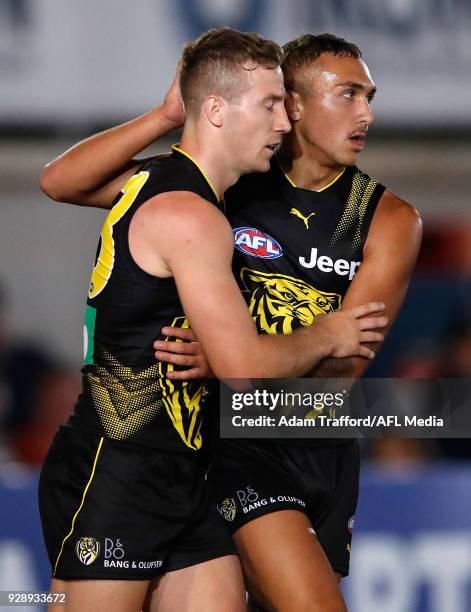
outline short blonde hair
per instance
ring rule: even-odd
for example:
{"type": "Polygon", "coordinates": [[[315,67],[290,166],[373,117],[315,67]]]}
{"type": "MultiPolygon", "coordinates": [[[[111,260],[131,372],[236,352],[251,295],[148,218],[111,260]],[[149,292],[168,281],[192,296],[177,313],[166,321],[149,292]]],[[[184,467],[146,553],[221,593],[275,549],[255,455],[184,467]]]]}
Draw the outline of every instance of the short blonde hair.
{"type": "Polygon", "coordinates": [[[231,102],[235,102],[244,88],[244,84],[241,80],[241,69],[251,70],[260,65],[269,69],[274,69],[282,63],[283,53],[278,43],[265,39],[255,33],[242,32],[226,27],[207,31],[195,40],[190,42],[185,45],[180,65],[180,86],[181,94],[187,115],[198,114],[206,97],[212,94],[219,95],[231,102]]]}

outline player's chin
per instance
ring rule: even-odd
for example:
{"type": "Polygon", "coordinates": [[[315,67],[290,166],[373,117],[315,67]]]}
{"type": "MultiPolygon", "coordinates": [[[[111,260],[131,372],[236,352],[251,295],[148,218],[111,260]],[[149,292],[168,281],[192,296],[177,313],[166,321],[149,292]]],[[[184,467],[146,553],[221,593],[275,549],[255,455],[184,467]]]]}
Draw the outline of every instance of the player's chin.
{"type": "Polygon", "coordinates": [[[270,161],[273,154],[272,155],[266,156],[261,156],[257,159],[255,164],[254,167],[253,172],[267,172],[270,168],[270,161]]]}
{"type": "Polygon", "coordinates": [[[348,167],[348,166],[352,166],[356,164],[359,156],[359,152],[354,151],[350,149],[350,150],[344,152],[342,155],[338,156],[338,157],[337,161],[341,164],[340,165],[348,167]]]}

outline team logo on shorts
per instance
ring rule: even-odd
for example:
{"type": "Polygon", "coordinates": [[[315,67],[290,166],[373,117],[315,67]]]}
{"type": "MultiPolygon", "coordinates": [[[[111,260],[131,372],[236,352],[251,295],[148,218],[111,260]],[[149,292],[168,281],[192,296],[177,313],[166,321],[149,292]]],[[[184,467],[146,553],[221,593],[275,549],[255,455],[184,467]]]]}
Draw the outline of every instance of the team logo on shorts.
{"type": "Polygon", "coordinates": [[[85,565],[91,565],[97,558],[99,554],[100,550],[100,544],[95,538],[91,537],[83,537],[78,540],[75,548],[77,556],[81,562],[85,565]]]}
{"type": "Polygon", "coordinates": [[[350,517],[348,521],[348,529],[351,534],[353,531],[355,520],[355,515],[354,515],[350,517]]]}
{"type": "Polygon", "coordinates": [[[245,227],[242,227],[233,229],[235,248],[242,252],[251,256],[266,259],[273,259],[281,257],[283,253],[281,246],[274,238],[255,228],[245,227]]]}
{"type": "Polygon", "coordinates": [[[232,498],[226,498],[218,509],[220,513],[224,518],[226,520],[231,522],[234,520],[236,513],[236,501],[232,498]]]}

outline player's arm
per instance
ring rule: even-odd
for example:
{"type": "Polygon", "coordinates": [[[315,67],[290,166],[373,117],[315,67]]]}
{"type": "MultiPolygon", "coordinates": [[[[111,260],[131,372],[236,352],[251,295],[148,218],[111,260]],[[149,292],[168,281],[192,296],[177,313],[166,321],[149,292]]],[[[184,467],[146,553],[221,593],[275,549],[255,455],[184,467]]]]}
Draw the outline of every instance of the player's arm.
{"type": "MultiPolygon", "coordinates": [[[[342,309],[354,307],[359,304],[374,300],[382,301],[386,306],[386,314],[389,320],[385,335],[396,318],[404,299],[419,251],[422,235],[422,223],[417,210],[387,190],[383,195],[374,214],[364,249],[364,259],[343,300],[342,309]]],[[[317,377],[325,377],[356,378],[362,376],[369,364],[368,360],[358,357],[345,359],[327,359],[310,374],[317,377]]],[[[377,344],[371,347],[376,351],[381,347],[377,344]]]]}
{"type": "MultiPolygon", "coordinates": [[[[420,245],[422,232],[420,217],[415,209],[387,191],[382,198],[373,219],[364,249],[364,260],[344,298],[342,309],[348,309],[373,300],[377,300],[385,303],[389,324],[385,331],[386,333],[395,319],[403,301],[415,263],[420,245]]],[[[174,371],[168,376],[185,379],[208,374],[207,365],[197,339],[190,330],[171,329],[168,334],[177,336],[177,341],[169,342],[158,341],[154,344],[160,358],[179,365],[190,367],[188,371],[174,371]]],[[[356,378],[361,376],[369,364],[369,360],[361,357],[354,358],[326,359],[308,374],[312,376],[330,378],[356,378]]],[[[370,346],[375,352],[379,349],[380,343],[370,346]]]]}
{"type": "Polygon", "coordinates": [[[369,330],[375,325],[382,326],[386,323],[381,316],[360,320],[361,314],[376,313],[382,309],[382,305],[368,305],[322,317],[311,327],[286,336],[259,336],[232,273],[233,238],[229,224],[223,214],[214,207],[194,194],[179,192],[157,196],[146,203],[135,213],[130,229],[130,248],[137,263],[151,274],[174,276],[184,310],[216,376],[220,378],[252,378],[300,376],[325,357],[358,354],[371,358],[372,353],[360,344],[383,336],[369,330]]]}
{"type": "Polygon", "coordinates": [[[176,76],[161,106],[129,122],[99,133],[80,142],[46,165],[42,173],[40,181],[41,189],[53,200],[81,205],[110,208],[121,187],[145,160],[133,159],[157,139],[183,125],[184,115],[176,76]]]}

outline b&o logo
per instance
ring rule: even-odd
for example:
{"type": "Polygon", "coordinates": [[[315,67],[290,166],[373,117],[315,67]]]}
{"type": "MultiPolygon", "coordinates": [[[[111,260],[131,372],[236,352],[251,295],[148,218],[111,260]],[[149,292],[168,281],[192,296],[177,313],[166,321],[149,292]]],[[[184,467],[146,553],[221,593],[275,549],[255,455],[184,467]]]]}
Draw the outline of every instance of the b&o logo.
{"type": "Polygon", "coordinates": [[[119,538],[115,541],[110,538],[105,538],[105,543],[104,556],[106,560],[112,558],[117,560],[121,560],[124,556],[124,549],[122,544],[119,538]]]}
{"type": "Polygon", "coordinates": [[[248,504],[253,504],[258,500],[259,496],[257,492],[248,485],[245,490],[238,490],[237,495],[240,503],[243,508],[248,504]]]}

